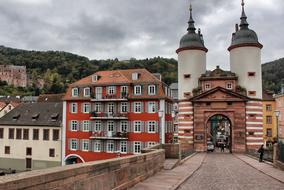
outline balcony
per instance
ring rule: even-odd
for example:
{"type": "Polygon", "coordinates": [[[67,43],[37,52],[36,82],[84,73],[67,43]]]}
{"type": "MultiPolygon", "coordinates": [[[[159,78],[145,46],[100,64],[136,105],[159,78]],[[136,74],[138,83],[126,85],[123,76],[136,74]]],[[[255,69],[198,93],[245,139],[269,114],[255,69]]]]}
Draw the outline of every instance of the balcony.
{"type": "Polygon", "coordinates": [[[109,95],[108,94],[104,96],[101,94],[93,94],[92,97],[91,101],[96,101],[94,102],[99,101],[126,101],[128,98],[128,93],[124,92],[121,92],[120,95],[115,94],[109,95]]]}
{"type": "Polygon", "coordinates": [[[91,135],[90,139],[97,140],[127,140],[128,138],[128,133],[126,132],[114,132],[110,131],[106,132],[102,131],[100,132],[92,132],[92,137],[91,135]]]}
{"type": "Polygon", "coordinates": [[[112,119],[116,120],[114,119],[120,120],[124,119],[127,120],[128,118],[127,113],[108,113],[110,112],[105,113],[99,112],[101,113],[97,112],[91,112],[90,120],[91,119],[112,119]]]}

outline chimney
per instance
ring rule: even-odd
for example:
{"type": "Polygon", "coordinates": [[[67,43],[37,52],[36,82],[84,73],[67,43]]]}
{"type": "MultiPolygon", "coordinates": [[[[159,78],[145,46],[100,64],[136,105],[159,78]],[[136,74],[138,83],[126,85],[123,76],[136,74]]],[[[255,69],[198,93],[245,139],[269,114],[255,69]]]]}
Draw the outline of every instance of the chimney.
{"type": "Polygon", "coordinates": [[[235,31],[238,32],[239,28],[238,24],[236,24],[235,27],[235,31]]]}

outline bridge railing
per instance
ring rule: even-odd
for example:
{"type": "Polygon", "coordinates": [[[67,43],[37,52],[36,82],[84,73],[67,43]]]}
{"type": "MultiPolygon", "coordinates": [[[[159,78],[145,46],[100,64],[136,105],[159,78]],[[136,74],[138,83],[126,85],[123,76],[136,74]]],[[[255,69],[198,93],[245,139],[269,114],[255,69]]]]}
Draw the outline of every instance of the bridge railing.
{"type": "Polygon", "coordinates": [[[94,189],[98,190],[105,189],[126,189],[133,186],[159,171],[163,168],[165,157],[165,151],[161,149],[154,150],[152,149],[143,154],[107,160],[84,163],[51,168],[40,170],[38,170],[6,176],[0,177],[0,189],[13,190],[19,190],[23,189],[27,190],[31,189],[60,190],[72,189],[73,190],[90,190],[94,189]]]}

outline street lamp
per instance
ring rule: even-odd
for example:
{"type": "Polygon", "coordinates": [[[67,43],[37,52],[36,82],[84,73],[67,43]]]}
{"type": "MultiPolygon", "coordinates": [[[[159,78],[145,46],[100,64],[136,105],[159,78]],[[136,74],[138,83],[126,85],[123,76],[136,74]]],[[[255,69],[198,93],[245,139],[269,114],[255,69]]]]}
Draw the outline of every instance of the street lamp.
{"type": "Polygon", "coordinates": [[[279,125],[279,121],[280,111],[276,110],[275,109],[274,113],[276,117],[276,130],[277,134],[276,139],[277,137],[277,142],[278,144],[279,134],[279,129],[278,131],[279,125]]]}

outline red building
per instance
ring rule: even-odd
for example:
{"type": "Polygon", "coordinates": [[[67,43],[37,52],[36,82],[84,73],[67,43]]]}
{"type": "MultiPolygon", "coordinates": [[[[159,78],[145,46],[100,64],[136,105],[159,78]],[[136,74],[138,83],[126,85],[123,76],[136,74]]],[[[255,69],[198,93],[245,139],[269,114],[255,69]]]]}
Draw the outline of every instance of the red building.
{"type": "Polygon", "coordinates": [[[158,143],[166,143],[172,141],[172,135],[173,125],[171,115],[172,105],[172,101],[170,97],[170,90],[166,84],[145,69],[133,69],[129,70],[100,71],[80,80],[70,85],[64,98],[64,111],[63,122],[65,133],[63,157],[66,164],[99,160],[108,159],[120,156],[125,156],[135,154],[139,154],[143,148],[152,146],[158,143]]]}

